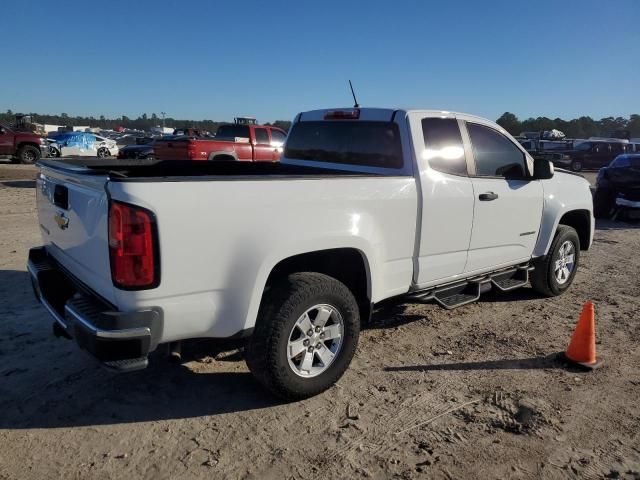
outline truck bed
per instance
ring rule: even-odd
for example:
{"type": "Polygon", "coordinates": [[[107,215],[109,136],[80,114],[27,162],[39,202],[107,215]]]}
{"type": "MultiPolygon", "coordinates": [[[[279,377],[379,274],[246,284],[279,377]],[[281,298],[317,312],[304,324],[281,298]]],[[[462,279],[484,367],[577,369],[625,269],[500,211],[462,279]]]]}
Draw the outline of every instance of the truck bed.
{"type": "Polygon", "coordinates": [[[259,176],[282,177],[304,177],[308,176],[321,177],[350,176],[348,177],[379,176],[373,173],[364,173],[291,165],[275,162],[211,162],[179,160],[113,159],[93,159],[80,157],[61,160],[43,160],[39,162],[42,166],[60,171],[69,171],[75,174],[98,175],[108,175],[113,182],[122,179],[128,179],[140,181],[194,181],[210,179],[212,177],[248,177],[259,176]]]}

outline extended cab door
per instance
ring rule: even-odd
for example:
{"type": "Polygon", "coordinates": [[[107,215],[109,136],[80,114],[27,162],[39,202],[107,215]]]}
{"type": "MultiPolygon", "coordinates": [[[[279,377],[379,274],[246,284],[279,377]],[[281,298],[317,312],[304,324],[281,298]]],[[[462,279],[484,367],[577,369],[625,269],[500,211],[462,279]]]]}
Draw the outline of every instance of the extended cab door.
{"type": "Polygon", "coordinates": [[[274,149],[271,145],[268,129],[263,127],[254,127],[254,134],[253,144],[254,150],[254,161],[274,161],[274,149]]]}
{"type": "Polygon", "coordinates": [[[419,173],[419,191],[421,191],[421,203],[418,208],[418,249],[414,277],[414,282],[419,289],[452,280],[463,273],[466,262],[473,221],[474,193],[471,179],[468,175],[467,157],[458,120],[451,114],[422,113],[416,112],[410,118],[412,136],[419,173]]]}
{"type": "Polygon", "coordinates": [[[530,260],[533,252],[541,222],[543,203],[543,190],[540,181],[530,179],[527,161],[524,151],[502,132],[491,126],[467,120],[465,124],[474,162],[471,178],[474,196],[473,227],[465,271],[467,273],[485,271],[530,260]]]}

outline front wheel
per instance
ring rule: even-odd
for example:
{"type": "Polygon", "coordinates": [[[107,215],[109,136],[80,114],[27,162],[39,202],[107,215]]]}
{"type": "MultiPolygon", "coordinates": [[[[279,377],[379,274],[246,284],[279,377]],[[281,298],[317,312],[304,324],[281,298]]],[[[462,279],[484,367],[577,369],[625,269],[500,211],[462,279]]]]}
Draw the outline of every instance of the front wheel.
{"type": "Polygon", "coordinates": [[[99,148],[97,152],[97,156],[100,158],[104,158],[108,156],[109,155],[109,151],[106,148],[102,147],[100,148],[99,148]]]}
{"type": "Polygon", "coordinates": [[[575,172],[579,172],[582,171],[583,167],[583,165],[581,161],[579,160],[573,160],[571,164],[571,170],[575,172]]]}
{"type": "Polygon", "coordinates": [[[259,382],[270,391],[279,397],[290,400],[306,398],[326,390],[339,380],[350,364],[357,346],[360,328],[359,310],[354,296],[346,286],[334,278],[319,273],[306,272],[292,274],[275,284],[265,293],[254,332],[247,345],[245,357],[249,368],[259,382]]]}
{"type": "Polygon", "coordinates": [[[20,163],[25,164],[32,164],[36,162],[40,157],[40,150],[33,146],[29,145],[25,145],[18,150],[17,156],[20,163]]]}
{"type": "Polygon", "coordinates": [[[533,288],[539,293],[547,297],[557,296],[565,292],[573,282],[577,270],[580,253],[580,243],[578,235],[575,229],[569,226],[563,225],[559,225],[557,231],[547,255],[534,263],[535,268],[531,275],[531,283],[533,288]]]}

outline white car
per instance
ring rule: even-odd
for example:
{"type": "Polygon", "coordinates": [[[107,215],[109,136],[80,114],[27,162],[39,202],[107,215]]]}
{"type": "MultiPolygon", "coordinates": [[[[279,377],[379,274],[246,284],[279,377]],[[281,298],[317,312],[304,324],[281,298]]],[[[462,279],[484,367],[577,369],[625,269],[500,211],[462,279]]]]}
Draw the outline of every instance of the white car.
{"type": "Polygon", "coordinates": [[[50,147],[50,156],[54,157],[79,156],[87,156],[103,158],[110,156],[117,156],[119,149],[115,141],[92,133],[80,132],[62,132],[55,135],[49,139],[55,142],[50,147]]]}
{"type": "Polygon", "coordinates": [[[444,111],[358,108],[302,112],[295,118],[279,163],[184,161],[110,165],[93,162],[42,160],[37,183],[39,220],[44,246],[30,250],[28,266],[37,296],[53,317],[56,334],[72,338],[106,365],[122,372],[146,367],[149,353],[166,342],[175,349],[182,340],[207,337],[246,338],[246,361],[259,382],[284,398],[303,398],[324,391],[341,377],[355,353],[361,324],[368,321],[375,303],[402,295],[416,301],[434,301],[448,309],[474,301],[491,288],[506,292],[530,283],[543,296],[559,295],[569,288],[577,272],[581,252],[590,247],[595,229],[588,181],[570,172],[555,172],[549,161],[536,161],[499,125],[478,117],[444,111]]]}

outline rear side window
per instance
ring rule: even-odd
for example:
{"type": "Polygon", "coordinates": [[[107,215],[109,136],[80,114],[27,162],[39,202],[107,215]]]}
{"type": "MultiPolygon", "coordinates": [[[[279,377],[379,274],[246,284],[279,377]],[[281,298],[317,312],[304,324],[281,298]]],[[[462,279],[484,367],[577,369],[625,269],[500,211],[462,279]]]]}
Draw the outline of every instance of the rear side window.
{"type": "Polygon", "coordinates": [[[399,168],[403,166],[402,152],[398,127],[395,123],[388,122],[339,120],[341,121],[304,121],[294,124],[288,136],[284,154],[286,158],[294,159],[384,168],[399,168]]]}
{"type": "Polygon", "coordinates": [[[431,168],[441,172],[457,175],[467,175],[467,168],[462,139],[457,120],[446,118],[426,118],[422,120],[422,128],[425,145],[425,149],[423,153],[423,158],[428,161],[431,168]]]}
{"type": "Polygon", "coordinates": [[[255,132],[256,142],[259,144],[269,144],[269,138],[268,134],[267,129],[263,128],[255,128],[255,132]]]}
{"type": "Polygon", "coordinates": [[[238,137],[243,138],[250,138],[249,127],[245,125],[223,125],[218,128],[216,135],[217,137],[228,138],[234,138],[238,137]]]}
{"type": "Polygon", "coordinates": [[[611,144],[610,149],[611,153],[618,154],[620,154],[624,152],[625,150],[625,145],[621,144],[611,144]]]}
{"type": "Polygon", "coordinates": [[[483,125],[472,123],[467,123],[467,126],[473,149],[476,167],[476,176],[485,176],[513,178],[521,178],[525,177],[525,157],[523,152],[517,147],[506,137],[494,129],[483,125]]]}

